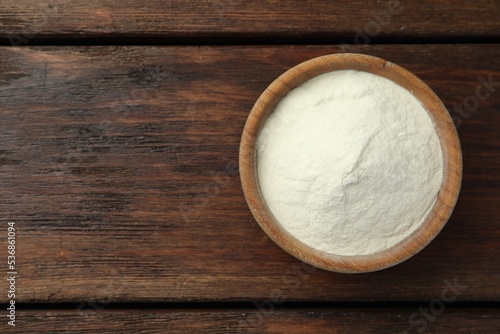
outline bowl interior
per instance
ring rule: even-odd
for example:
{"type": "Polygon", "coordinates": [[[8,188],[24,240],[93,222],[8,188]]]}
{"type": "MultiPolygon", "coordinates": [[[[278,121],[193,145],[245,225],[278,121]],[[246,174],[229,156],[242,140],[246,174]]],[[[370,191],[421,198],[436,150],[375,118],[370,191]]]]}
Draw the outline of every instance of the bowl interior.
{"type": "Polygon", "coordinates": [[[287,71],[273,82],[263,93],[257,101],[248,117],[243,133],[240,148],[240,174],[245,197],[254,216],[261,227],[271,239],[286,251],[297,258],[316,267],[331,271],[351,273],[369,272],[387,268],[403,261],[417,253],[427,245],[439,232],[447,222],[457,200],[460,188],[462,173],[462,160],[459,139],[451,117],[441,101],[429,87],[412,73],[397,65],[379,58],[358,54],[337,54],[316,58],[303,63],[287,71]],[[349,256],[334,255],[314,249],[295,238],[277,221],[263,199],[258,182],[256,144],[258,136],[268,116],[272,113],[279,102],[289,91],[316,76],[337,70],[355,70],[369,72],[390,79],[412,93],[422,104],[434,122],[443,155],[443,182],[434,207],[419,228],[399,243],[383,251],[369,255],[349,256]]]}

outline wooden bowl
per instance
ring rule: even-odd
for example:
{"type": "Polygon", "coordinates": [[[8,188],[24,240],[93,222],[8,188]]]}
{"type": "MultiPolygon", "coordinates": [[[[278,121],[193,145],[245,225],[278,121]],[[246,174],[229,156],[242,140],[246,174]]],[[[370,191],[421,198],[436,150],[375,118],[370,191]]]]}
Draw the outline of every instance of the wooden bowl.
{"type": "Polygon", "coordinates": [[[330,271],[349,273],[356,273],[376,271],[395,265],[416,254],[432,241],[444,226],[451,215],[459,194],[462,175],[462,159],[459,139],[450,115],[437,95],[422,81],[414,75],[400,66],[376,57],[358,54],[335,54],[309,60],[289,70],[276,79],[263,93],[257,101],[249,115],[243,132],[240,146],[239,165],[242,185],[246,200],[255,218],[261,227],[272,240],[291,255],[309,264],[330,271]],[[355,70],[369,72],[389,79],[411,92],[423,105],[433,119],[440,142],[443,155],[443,182],[434,206],[422,224],[409,236],[394,246],[374,254],[353,256],[339,256],[317,250],[305,244],[294,237],[275,219],[262,196],[258,180],[256,144],[260,129],[280,101],[289,91],[316,76],[337,70],[355,70]]]}

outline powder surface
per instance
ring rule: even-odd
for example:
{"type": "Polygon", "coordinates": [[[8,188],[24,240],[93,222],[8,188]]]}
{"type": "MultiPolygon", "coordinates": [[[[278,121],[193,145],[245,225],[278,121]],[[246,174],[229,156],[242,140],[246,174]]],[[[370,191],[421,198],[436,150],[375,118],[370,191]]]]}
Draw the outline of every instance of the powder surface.
{"type": "Polygon", "coordinates": [[[292,90],[284,97],[266,121],[257,141],[257,157],[258,179],[264,199],[278,222],[295,237],[309,246],[328,253],[347,256],[371,254],[384,250],[400,242],[418,228],[434,205],[443,180],[443,159],[439,140],[432,120],[420,102],[409,92],[392,81],[367,72],[346,70],[327,73],[314,78],[292,90]]]}

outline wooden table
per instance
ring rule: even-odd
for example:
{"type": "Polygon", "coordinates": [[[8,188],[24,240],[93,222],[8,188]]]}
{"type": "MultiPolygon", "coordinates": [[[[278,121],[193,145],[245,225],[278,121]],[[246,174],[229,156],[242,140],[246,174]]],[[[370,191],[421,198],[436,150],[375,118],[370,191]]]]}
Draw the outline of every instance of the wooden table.
{"type": "Polygon", "coordinates": [[[7,325],[8,282],[1,280],[1,333],[140,333],[500,333],[500,1],[386,1],[272,0],[260,1],[74,0],[1,0],[0,7],[0,190],[2,277],[7,277],[7,222],[16,222],[16,327],[7,325]],[[241,133],[250,108],[267,85],[288,68],[313,57],[340,52],[358,52],[378,56],[402,65],[422,78],[441,98],[456,120],[464,156],[464,176],[460,199],[449,222],[438,238],[419,254],[400,265],[376,273],[353,275],[331,273],[305,266],[275,245],[261,230],[248,209],[240,185],[237,161],[241,133]]]}

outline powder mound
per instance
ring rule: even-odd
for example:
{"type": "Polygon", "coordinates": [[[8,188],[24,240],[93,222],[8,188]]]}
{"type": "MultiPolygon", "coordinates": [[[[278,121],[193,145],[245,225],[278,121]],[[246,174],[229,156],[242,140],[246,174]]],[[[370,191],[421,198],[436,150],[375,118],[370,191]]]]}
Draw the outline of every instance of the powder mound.
{"type": "Polygon", "coordinates": [[[258,178],[263,196],[276,220],[296,238],[313,248],[332,254],[350,256],[372,254],[393,246],[407,237],[419,227],[434,205],[443,180],[443,161],[440,143],[431,118],[419,101],[409,92],[392,81],[367,72],[348,70],[328,73],[314,78],[292,90],[281,101],[266,121],[257,141],[258,178]]]}

